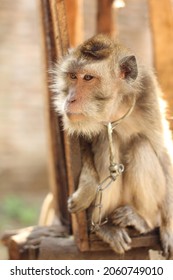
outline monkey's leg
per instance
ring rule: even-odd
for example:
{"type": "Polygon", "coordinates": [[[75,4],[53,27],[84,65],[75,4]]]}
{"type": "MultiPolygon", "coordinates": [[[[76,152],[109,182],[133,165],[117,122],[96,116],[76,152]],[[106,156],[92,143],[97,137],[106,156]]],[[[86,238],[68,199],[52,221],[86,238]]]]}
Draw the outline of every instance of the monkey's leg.
{"type": "Polygon", "coordinates": [[[82,155],[83,165],[82,170],[80,175],[78,189],[69,197],[68,202],[68,210],[72,213],[79,212],[84,210],[88,208],[95,198],[96,194],[96,192],[99,180],[93,161],[93,159],[90,146],[87,145],[87,143],[82,143],[81,146],[83,148],[82,155]]]}
{"type": "Polygon", "coordinates": [[[104,241],[110,245],[110,246],[116,253],[121,254],[126,253],[124,252],[130,249],[131,249],[130,242],[131,244],[131,239],[125,229],[117,226],[113,226],[108,224],[104,225],[103,225],[96,231],[96,235],[97,235],[104,241]]]}
{"type": "Polygon", "coordinates": [[[139,233],[144,233],[150,230],[150,229],[146,222],[131,206],[127,205],[125,205],[114,210],[110,217],[113,224],[114,224],[123,228],[130,226],[134,227],[139,233]]]}

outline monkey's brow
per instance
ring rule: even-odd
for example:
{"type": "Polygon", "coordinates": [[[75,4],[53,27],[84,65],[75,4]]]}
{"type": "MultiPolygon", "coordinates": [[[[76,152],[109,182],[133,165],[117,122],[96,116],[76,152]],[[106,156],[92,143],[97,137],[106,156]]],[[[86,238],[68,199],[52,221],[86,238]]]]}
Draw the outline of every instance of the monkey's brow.
{"type": "Polygon", "coordinates": [[[62,66],[62,71],[66,73],[68,73],[77,72],[85,67],[86,63],[86,60],[85,62],[83,61],[73,60],[71,61],[65,61],[65,62],[62,66]]]}
{"type": "Polygon", "coordinates": [[[69,67],[68,69],[64,69],[63,73],[64,72],[66,74],[73,73],[78,74],[76,73],[83,75],[87,74],[89,75],[93,75],[91,76],[97,77],[99,76],[97,71],[94,71],[93,68],[87,66],[85,67],[75,67],[77,68],[73,67],[69,67]]]}

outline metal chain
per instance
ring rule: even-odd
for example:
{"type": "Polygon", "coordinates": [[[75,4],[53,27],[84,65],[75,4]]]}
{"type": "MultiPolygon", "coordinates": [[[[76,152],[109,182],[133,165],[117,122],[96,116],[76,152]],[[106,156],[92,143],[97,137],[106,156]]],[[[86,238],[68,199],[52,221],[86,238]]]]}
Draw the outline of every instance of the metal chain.
{"type": "Polygon", "coordinates": [[[99,209],[98,210],[98,222],[91,221],[91,230],[93,231],[97,231],[103,225],[108,222],[108,218],[106,217],[103,222],[102,219],[102,210],[103,206],[102,201],[103,191],[109,187],[117,178],[120,175],[124,172],[124,165],[122,164],[115,163],[115,161],[113,149],[113,143],[112,136],[114,128],[125,118],[130,115],[135,105],[135,98],[133,98],[133,101],[131,106],[127,112],[119,119],[113,122],[109,122],[106,126],[107,126],[107,130],[108,136],[109,146],[110,162],[109,169],[110,175],[107,177],[98,185],[96,194],[94,207],[99,209]]]}

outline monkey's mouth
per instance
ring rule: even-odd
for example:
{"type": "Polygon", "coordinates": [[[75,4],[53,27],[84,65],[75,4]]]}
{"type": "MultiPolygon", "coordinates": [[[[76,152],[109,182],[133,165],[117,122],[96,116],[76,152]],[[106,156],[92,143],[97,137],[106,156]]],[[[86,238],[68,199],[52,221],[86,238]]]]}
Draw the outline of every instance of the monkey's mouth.
{"type": "Polygon", "coordinates": [[[69,121],[76,122],[82,121],[86,119],[85,115],[81,113],[77,113],[67,112],[66,115],[67,113],[67,117],[71,120],[69,121]]]}

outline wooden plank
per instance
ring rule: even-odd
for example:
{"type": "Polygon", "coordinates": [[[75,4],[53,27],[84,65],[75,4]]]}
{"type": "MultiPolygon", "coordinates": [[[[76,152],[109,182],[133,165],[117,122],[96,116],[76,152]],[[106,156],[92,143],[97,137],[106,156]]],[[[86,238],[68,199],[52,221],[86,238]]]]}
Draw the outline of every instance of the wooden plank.
{"type": "Polygon", "coordinates": [[[10,259],[46,259],[114,259],[135,259],[144,259],[148,257],[148,249],[161,249],[160,244],[158,230],[152,232],[144,235],[137,235],[134,231],[130,231],[132,240],[132,249],[125,254],[121,256],[116,254],[111,249],[108,244],[105,243],[94,234],[90,234],[90,248],[82,252],[78,250],[73,237],[67,234],[66,230],[63,226],[59,225],[59,226],[56,225],[47,227],[40,226],[30,227],[14,231],[7,231],[2,237],[2,243],[8,246],[10,259]]]}
{"type": "MultiPolygon", "coordinates": [[[[81,168],[82,165],[81,154],[80,140],[75,137],[69,137],[71,138],[66,137],[65,142],[66,140],[66,158],[68,174],[69,190],[69,196],[74,192],[76,187],[78,186],[78,182],[81,168]]],[[[72,231],[74,235],[78,247],[81,251],[85,251],[89,249],[88,236],[87,220],[85,211],[76,214],[72,214],[72,231]]]]}
{"type": "Polygon", "coordinates": [[[67,29],[67,24],[65,8],[64,0],[49,0],[51,12],[52,21],[53,29],[53,33],[55,42],[55,46],[54,46],[56,51],[56,55],[58,59],[62,56],[66,54],[69,46],[69,43],[67,29]]]}
{"type": "Polygon", "coordinates": [[[116,24],[115,20],[116,16],[115,11],[112,7],[113,0],[98,0],[97,3],[98,7],[97,22],[97,33],[102,33],[107,34],[113,36],[115,36],[116,32],[116,24]]]}
{"type": "Polygon", "coordinates": [[[67,22],[68,30],[70,45],[71,47],[75,47],[80,44],[82,43],[83,39],[83,0],[65,0],[66,11],[67,15],[67,22]]]}
{"type": "Polygon", "coordinates": [[[61,124],[61,119],[57,115],[52,108],[52,93],[49,89],[50,77],[47,71],[52,68],[52,63],[55,62],[57,57],[55,47],[54,33],[52,25],[52,20],[49,2],[49,0],[40,1],[42,28],[43,40],[43,54],[45,66],[45,79],[47,87],[47,91],[45,93],[45,99],[48,136],[49,148],[49,162],[50,184],[51,190],[53,194],[54,202],[56,213],[60,218],[61,222],[69,227],[70,225],[70,219],[66,204],[67,199],[68,195],[67,176],[64,147],[62,127],[61,124]]]}
{"type": "Polygon", "coordinates": [[[126,252],[125,254],[121,255],[116,254],[116,253],[109,249],[105,251],[93,251],[81,252],[78,250],[74,241],[72,237],[66,238],[59,238],[57,239],[48,237],[48,238],[42,240],[40,246],[38,257],[41,260],[148,260],[149,258],[149,248],[135,248],[126,252]]]}
{"type": "MultiPolygon", "coordinates": [[[[144,247],[150,248],[156,250],[161,250],[161,246],[160,241],[158,229],[157,229],[152,232],[146,234],[140,235],[132,230],[129,231],[129,234],[132,239],[132,243],[131,244],[132,248],[146,248],[144,247]]],[[[90,250],[93,251],[100,251],[107,250],[109,249],[109,245],[104,242],[100,239],[93,233],[90,233],[89,236],[90,246],[90,250]]]]}
{"type": "MultiPolygon", "coordinates": [[[[160,0],[162,1],[154,0],[148,0],[150,17],[151,28],[152,32],[153,44],[154,66],[155,66],[159,82],[164,93],[164,97],[168,102],[170,113],[169,111],[168,118],[173,117],[173,100],[172,96],[173,82],[172,76],[173,70],[173,6],[171,0],[160,0]]],[[[171,127],[173,130],[173,120],[171,120],[171,127]]]]}
{"type": "Polygon", "coordinates": [[[12,260],[36,259],[37,259],[40,243],[42,239],[47,237],[47,236],[56,238],[63,237],[67,237],[66,228],[60,225],[59,226],[55,225],[52,226],[47,227],[39,226],[35,226],[22,229],[14,231],[8,231],[3,234],[2,238],[1,238],[4,245],[8,246],[9,254],[9,258],[12,260]]]}

